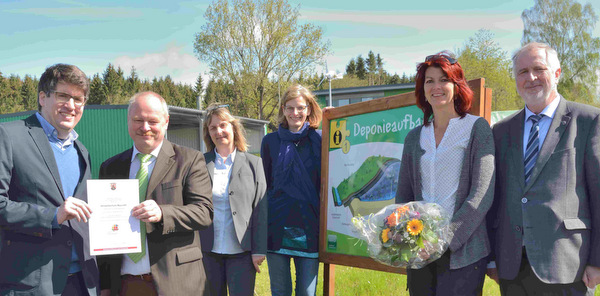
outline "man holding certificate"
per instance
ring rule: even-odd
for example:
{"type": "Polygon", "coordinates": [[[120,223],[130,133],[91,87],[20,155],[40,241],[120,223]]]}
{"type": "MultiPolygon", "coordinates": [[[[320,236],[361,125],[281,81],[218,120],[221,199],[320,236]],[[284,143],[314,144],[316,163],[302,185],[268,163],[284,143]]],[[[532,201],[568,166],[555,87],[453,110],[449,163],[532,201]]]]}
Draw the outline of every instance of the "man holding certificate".
{"type": "Polygon", "coordinates": [[[213,213],[211,184],[203,156],[201,152],[173,144],[164,138],[169,120],[167,104],[161,96],[152,92],[143,92],[133,96],[129,102],[128,115],[128,132],[134,143],[134,147],[112,157],[100,166],[100,179],[138,179],[140,184],[140,204],[132,208],[131,215],[142,222],[140,226],[142,249],[141,253],[111,255],[98,257],[102,295],[203,295],[205,291],[205,274],[203,266],[198,230],[208,227],[212,222],[213,213]]]}
{"type": "Polygon", "coordinates": [[[38,87],[38,111],[26,119],[0,124],[0,295],[96,295],[98,290],[98,271],[95,259],[89,254],[87,220],[91,217],[91,208],[87,205],[86,180],[90,178],[90,161],[88,151],[78,139],[78,134],[73,130],[81,119],[89,91],[89,79],[76,65],[57,64],[50,67],[41,75],[38,87]]]}

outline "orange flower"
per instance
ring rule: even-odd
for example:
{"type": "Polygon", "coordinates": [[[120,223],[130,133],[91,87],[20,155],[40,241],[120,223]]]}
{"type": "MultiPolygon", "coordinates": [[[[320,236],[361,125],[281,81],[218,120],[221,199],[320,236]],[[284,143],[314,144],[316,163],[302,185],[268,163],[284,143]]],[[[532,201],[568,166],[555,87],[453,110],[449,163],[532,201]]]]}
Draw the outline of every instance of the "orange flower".
{"type": "Polygon", "coordinates": [[[383,230],[381,236],[383,242],[386,243],[389,239],[389,234],[390,230],[391,229],[387,228],[383,230]]]}
{"type": "Polygon", "coordinates": [[[398,212],[393,212],[393,213],[389,215],[386,219],[386,222],[387,226],[392,227],[396,226],[400,221],[400,214],[396,213],[398,212]]]}
{"type": "Polygon", "coordinates": [[[400,215],[401,215],[409,211],[409,207],[407,206],[403,206],[398,208],[397,208],[395,212],[399,214],[400,215]]]}
{"type": "Polygon", "coordinates": [[[415,236],[419,234],[420,234],[423,229],[423,225],[422,221],[417,219],[413,219],[407,223],[407,230],[411,235],[415,236]]]}

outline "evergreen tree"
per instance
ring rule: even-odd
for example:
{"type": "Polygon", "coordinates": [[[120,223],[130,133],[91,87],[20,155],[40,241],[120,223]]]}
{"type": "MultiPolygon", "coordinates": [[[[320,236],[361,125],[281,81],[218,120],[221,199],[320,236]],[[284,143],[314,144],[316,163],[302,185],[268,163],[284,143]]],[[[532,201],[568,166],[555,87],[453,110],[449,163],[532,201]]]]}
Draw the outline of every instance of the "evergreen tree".
{"type": "MultiPolygon", "coordinates": [[[[197,78],[196,83],[194,87],[194,95],[197,100],[198,103],[202,103],[203,101],[202,97],[204,89],[203,88],[203,81],[202,74],[200,73],[197,78]]],[[[202,109],[206,108],[207,105],[202,104],[197,104],[199,105],[195,108],[202,109]]]]}
{"type": "Polygon", "coordinates": [[[381,57],[379,53],[376,56],[377,69],[377,73],[378,77],[377,76],[378,84],[381,85],[385,75],[386,74],[385,71],[383,67],[383,60],[381,57]]]}
{"type": "Polygon", "coordinates": [[[22,85],[20,94],[23,104],[25,110],[38,110],[38,97],[37,86],[38,82],[37,79],[33,79],[30,75],[25,75],[22,85]]]}
{"type": "Polygon", "coordinates": [[[367,71],[364,58],[360,55],[359,55],[356,60],[356,76],[360,79],[365,79],[367,76],[367,71]]]}
{"type": "Polygon", "coordinates": [[[349,62],[347,66],[346,67],[346,75],[351,76],[357,75],[356,74],[357,66],[355,60],[352,58],[349,62]]]}
{"type": "Polygon", "coordinates": [[[126,104],[128,100],[123,94],[124,90],[125,80],[123,76],[123,72],[119,66],[116,70],[113,65],[109,63],[103,75],[103,82],[106,92],[106,104],[126,104]]]}
{"type": "Polygon", "coordinates": [[[127,79],[127,81],[125,89],[125,94],[123,95],[128,98],[132,96],[136,93],[141,91],[141,82],[137,73],[136,69],[133,65],[131,68],[130,75],[127,79]]]}
{"type": "Polygon", "coordinates": [[[106,96],[107,91],[100,76],[96,73],[93,77],[90,82],[90,92],[87,104],[92,105],[104,105],[108,104],[106,96]]]}
{"type": "Polygon", "coordinates": [[[402,83],[401,80],[401,79],[398,74],[395,73],[394,75],[388,77],[387,84],[398,84],[402,83]]]}
{"type": "Polygon", "coordinates": [[[371,51],[370,50],[367,56],[366,63],[368,75],[367,74],[369,85],[374,85],[375,75],[376,77],[377,71],[377,62],[375,54],[371,51]]]}

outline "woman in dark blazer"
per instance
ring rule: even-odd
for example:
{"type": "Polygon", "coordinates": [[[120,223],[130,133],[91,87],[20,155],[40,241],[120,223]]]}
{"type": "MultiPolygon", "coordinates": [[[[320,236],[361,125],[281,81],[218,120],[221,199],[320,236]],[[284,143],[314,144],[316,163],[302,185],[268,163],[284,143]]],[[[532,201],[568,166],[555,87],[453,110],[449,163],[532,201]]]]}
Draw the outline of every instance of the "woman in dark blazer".
{"type": "Polygon", "coordinates": [[[447,51],[427,57],[417,68],[415,95],[417,99],[417,106],[424,112],[424,124],[410,131],[405,139],[396,202],[424,201],[438,204],[451,215],[450,228],[449,249],[442,257],[420,269],[407,269],[407,282],[410,295],[479,295],[485,278],[487,257],[490,252],[490,245],[486,229],[485,217],[493,201],[494,181],[494,142],[489,124],[483,118],[468,114],[471,104],[473,93],[467,84],[463,70],[458,62],[447,51]]]}
{"type": "Polygon", "coordinates": [[[200,232],[204,266],[206,271],[208,287],[212,296],[227,295],[227,291],[233,296],[254,294],[256,272],[260,272],[259,266],[265,259],[267,248],[267,202],[265,198],[266,186],[263,165],[260,158],[248,153],[244,130],[239,120],[233,117],[225,105],[212,105],[207,108],[207,112],[203,127],[204,140],[208,152],[204,154],[213,188],[214,219],[212,225],[206,230],[200,232]]]}

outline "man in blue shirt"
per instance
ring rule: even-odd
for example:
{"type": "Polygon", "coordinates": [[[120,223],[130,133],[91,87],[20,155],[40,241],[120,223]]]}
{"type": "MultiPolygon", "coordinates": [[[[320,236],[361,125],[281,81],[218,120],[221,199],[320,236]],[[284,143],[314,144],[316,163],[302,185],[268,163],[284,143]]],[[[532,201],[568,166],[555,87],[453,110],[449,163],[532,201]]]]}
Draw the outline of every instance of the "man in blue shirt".
{"type": "Polygon", "coordinates": [[[89,239],[87,222],[91,215],[91,210],[87,203],[86,180],[90,178],[90,160],[88,152],[81,142],[77,140],[78,134],[73,130],[81,118],[89,91],[89,79],[77,66],[57,64],[47,68],[42,75],[38,87],[38,112],[25,119],[0,125],[0,240],[2,244],[0,251],[0,294],[21,293],[25,295],[94,295],[98,294],[99,275],[95,258],[89,255],[89,239]]]}

